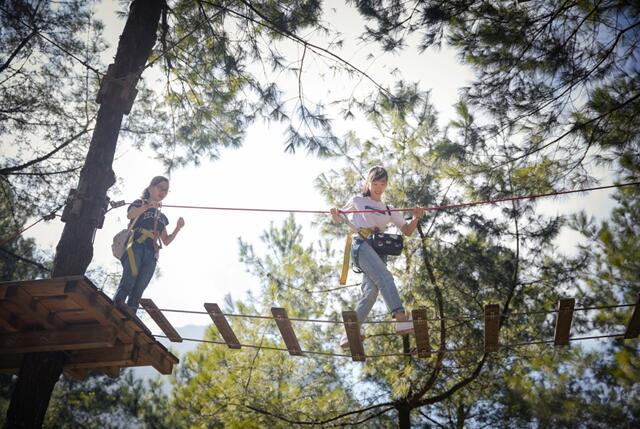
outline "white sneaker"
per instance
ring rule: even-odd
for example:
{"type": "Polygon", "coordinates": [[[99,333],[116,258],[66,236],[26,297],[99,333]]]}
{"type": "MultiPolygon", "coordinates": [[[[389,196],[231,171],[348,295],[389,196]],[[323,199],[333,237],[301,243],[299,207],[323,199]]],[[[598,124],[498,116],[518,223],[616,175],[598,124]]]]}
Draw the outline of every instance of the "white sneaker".
{"type": "Polygon", "coordinates": [[[405,335],[412,334],[414,333],[414,329],[413,322],[411,321],[405,321],[401,322],[397,322],[396,325],[396,335],[405,335]]]}

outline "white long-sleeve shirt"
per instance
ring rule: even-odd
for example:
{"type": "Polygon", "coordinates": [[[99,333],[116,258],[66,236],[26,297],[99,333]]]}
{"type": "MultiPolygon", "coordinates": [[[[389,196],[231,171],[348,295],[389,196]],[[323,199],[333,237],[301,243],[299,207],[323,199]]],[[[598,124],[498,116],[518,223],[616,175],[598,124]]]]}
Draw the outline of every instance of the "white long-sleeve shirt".
{"type": "Polygon", "coordinates": [[[387,206],[384,202],[374,200],[369,197],[355,196],[341,209],[342,211],[353,210],[383,210],[384,212],[353,213],[351,217],[352,224],[357,228],[377,228],[381,231],[384,231],[389,223],[394,223],[400,230],[405,223],[402,213],[398,211],[387,212],[388,208],[393,209],[392,205],[387,206]]]}

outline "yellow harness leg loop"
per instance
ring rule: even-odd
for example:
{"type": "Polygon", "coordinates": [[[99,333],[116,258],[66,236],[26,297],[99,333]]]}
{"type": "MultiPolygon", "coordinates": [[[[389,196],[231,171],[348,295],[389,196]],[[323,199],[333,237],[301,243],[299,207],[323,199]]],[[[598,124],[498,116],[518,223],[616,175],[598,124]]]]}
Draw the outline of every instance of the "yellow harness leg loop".
{"type": "Polygon", "coordinates": [[[137,277],[138,273],[137,265],[135,259],[132,248],[133,243],[133,239],[134,233],[132,232],[129,237],[127,244],[127,253],[130,266],[133,277],[137,277]]]}
{"type": "MultiPolygon", "coordinates": [[[[128,258],[131,269],[132,275],[136,278],[138,274],[138,270],[133,251],[132,247],[133,243],[133,238],[134,234],[132,233],[129,238],[127,245],[127,250],[128,258]]],[[[155,241],[156,236],[152,231],[147,229],[141,228],[137,228],[133,231],[140,233],[140,237],[135,241],[140,244],[144,243],[147,239],[151,239],[155,241]]]]}
{"type": "MultiPolygon", "coordinates": [[[[340,280],[340,285],[345,285],[347,278],[349,270],[350,260],[350,256],[352,244],[352,235],[348,233],[345,248],[342,269],[340,280]]],[[[367,237],[373,233],[377,232],[379,230],[376,228],[361,228],[358,233],[360,237],[366,240],[367,237]]]]}
{"type": "Polygon", "coordinates": [[[351,234],[347,235],[343,260],[342,270],[340,280],[340,285],[345,285],[347,278],[349,270],[350,259],[350,255],[352,243],[352,238],[351,234]]]}

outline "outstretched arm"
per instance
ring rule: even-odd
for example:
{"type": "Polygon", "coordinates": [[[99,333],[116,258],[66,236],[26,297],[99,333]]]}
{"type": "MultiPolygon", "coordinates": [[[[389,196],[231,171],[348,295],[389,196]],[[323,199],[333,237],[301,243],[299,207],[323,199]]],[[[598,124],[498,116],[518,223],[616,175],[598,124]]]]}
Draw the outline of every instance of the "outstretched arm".
{"type": "Polygon", "coordinates": [[[165,246],[168,245],[174,240],[178,233],[182,228],[185,224],[184,220],[181,216],[177,222],[176,228],[174,230],[171,234],[167,234],[166,228],[165,230],[164,228],[161,234],[161,238],[162,242],[165,246]]]}

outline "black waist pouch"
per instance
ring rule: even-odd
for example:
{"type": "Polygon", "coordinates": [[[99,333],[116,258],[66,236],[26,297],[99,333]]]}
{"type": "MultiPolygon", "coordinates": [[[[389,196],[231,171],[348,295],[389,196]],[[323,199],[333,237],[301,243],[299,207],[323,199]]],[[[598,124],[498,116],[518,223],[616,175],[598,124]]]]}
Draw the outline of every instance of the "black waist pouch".
{"type": "Polygon", "coordinates": [[[403,236],[398,234],[372,233],[367,239],[368,244],[380,255],[384,255],[397,256],[401,254],[403,249],[403,236]]]}

